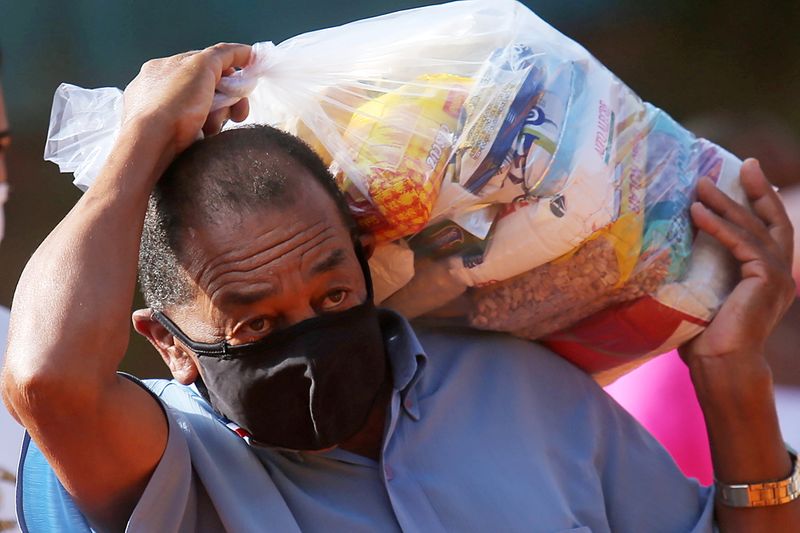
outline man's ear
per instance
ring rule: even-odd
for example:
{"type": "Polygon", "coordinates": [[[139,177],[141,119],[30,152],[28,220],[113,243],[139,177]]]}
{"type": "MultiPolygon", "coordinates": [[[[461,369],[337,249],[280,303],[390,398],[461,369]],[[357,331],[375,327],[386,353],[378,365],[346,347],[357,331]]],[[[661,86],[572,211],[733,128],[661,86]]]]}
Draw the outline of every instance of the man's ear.
{"type": "Polygon", "coordinates": [[[179,382],[185,385],[193,383],[197,378],[199,374],[197,363],[187,349],[182,345],[176,342],[174,336],[166,330],[163,325],[152,317],[152,309],[135,310],[132,316],[133,327],[138,333],[147,338],[158,352],[169,368],[174,378],[179,382]]]}
{"type": "Polygon", "coordinates": [[[365,258],[368,259],[373,255],[375,248],[375,238],[373,234],[368,232],[362,232],[358,238],[364,252],[365,258]]]}

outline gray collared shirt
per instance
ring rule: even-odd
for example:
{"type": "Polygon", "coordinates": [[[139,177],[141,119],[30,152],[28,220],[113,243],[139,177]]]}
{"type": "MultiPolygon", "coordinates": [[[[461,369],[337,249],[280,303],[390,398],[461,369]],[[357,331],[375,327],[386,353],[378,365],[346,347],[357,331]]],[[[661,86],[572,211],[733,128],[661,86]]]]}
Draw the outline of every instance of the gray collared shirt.
{"type": "MultiPolygon", "coordinates": [[[[418,327],[416,333],[404,319],[391,313],[385,333],[394,379],[381,456],[378,462],[340,449],[321,454],[251,447],[226,426],[194,390],[172,381],[150,380],[143,382],[163,403],[170,427],[167,448],[130,520],[128,531],[142,532],[205,531],[379,531],[436,532],[447,531],[704,532],[713,530],[713,490],[686,478],[659,444],[582,372],[540,346],[508,336],[460,329],[418,327]]],[[[87,525],[39,452],[28,440],[24,451],[17,499],[22,524],[31,531],[88,530],[87,525]]]]}

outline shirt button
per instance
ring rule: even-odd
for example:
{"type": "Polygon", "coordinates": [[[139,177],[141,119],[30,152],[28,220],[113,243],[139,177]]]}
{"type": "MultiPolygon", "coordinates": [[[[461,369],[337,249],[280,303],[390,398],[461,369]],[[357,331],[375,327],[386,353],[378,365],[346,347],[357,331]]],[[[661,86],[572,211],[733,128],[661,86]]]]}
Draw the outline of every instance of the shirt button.
{"type": "Polygon", "coordinates": [[[384,470],[385,476],[387,481],[391,481],[393,479],[394,475],[393,469],[388,465],[384,465],[384,470]]]}

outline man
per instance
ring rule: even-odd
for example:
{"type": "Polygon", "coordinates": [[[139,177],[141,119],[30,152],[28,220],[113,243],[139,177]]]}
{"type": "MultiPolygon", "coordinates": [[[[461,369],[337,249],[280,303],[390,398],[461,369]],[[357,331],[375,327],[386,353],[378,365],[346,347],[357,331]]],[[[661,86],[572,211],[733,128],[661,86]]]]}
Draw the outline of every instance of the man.
{"type": "MultiPolygon", "coordinates": [[[[13,498],[14,471],[19,455],[19,450],[22,439],[23,431],[22,427],[10,417],[6,409],[0,406],[0,530],[7,526],[12,528],[14,523],[12,519],[14,513],[13,498]]],[[[11,143],[11,136],[9,124],[6,112],[2,86],[0,83],[0,242],[4,234],[5,226],[3,206],[8,196],[8,179],[5,158],[11,143]]],[[[7,308],[0,306],[0,367],[2,366],[5,349],[8,326],[9,312],[7,308]]],[[[0,53],[0,65],[3,58],[0,53]]]]}
{"type": "MultiPolygon", "coordinates": [[[[666,453],[583,373],[534,344],[500,335],[453,329],[412,329],[400,315],[373,309],[366,259],[370,239],[355,234],[341,199],[319,160],[295,139],[266,128],[233,130],[192,144],[200,128],[211,137],[227,118],[242,120],[248,111],[246,100],[208,116],[216,82],[248,61],[249,47],[229,44],[147,63],[126,90],[124,125],[111,157],[94,184],[29,261],[15,295],[8,360],[3,382],[4,398],[30,434],[20,486],[21,523],[30,531],[96,529],[142,531],[389,531],[711,531],[714,512],[723,531],[792,531],[800,527],[800,500],[761,508],[733,507],[681,475],[666,453]],[[134,326],[157,348],[176,380],[141,383],[115,373],[128,341],[126,318],[134,289],[139,242],[141,279],[151,309],[134,312],[134,326]]],[[[750,214],[707,183],[701,183],[694,221],[729,247],[742,263],[743,280],[708,330],[683,350],[707,416],[718,478],[727,484],[785,479],[795,463],[781,441],[762,344],[795,292],[788,270],[792,232],[782,208],[755,162],[748,162],[741,176],[757,215],[750,214]]]]}

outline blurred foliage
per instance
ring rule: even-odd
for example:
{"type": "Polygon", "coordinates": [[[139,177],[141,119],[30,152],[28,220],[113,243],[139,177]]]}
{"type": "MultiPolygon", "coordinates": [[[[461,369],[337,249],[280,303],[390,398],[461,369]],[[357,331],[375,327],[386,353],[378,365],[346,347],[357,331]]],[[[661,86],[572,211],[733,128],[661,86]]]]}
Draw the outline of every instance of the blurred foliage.
{"type": "MultiPolygon", "coordinates": [[[[124,86],[137,72],[140,64],[150,58],[198,48],[219,41],[252,42],[269,39],[277,42],[296,34],[400,9],[433,3],[415,0],[352,0],[337,2],[299,0],[294,2],[179,0],[100,1],[0,0],[0,42],[3,52],[2,76],[11,122],[17,136],[8,162],[13,190],[7,209],[8,231],[0,250],[0,303],[10,305],[15,284],[28,257],[80,196],[69,180],[41,158],[53,90],[64,81],[87,87],[124,86]]],[[[585,46],[640,95],[681,120],[701,112],[720,110],[731,112],[760,110],[781,117],[796,130],[800,127],[800,39],[800,2],[794,0],[753,2],[748,0],[527,0],[526,4],[556,27],[585,46]]],[[[165,368],[145,343],[134,334],[123,368],[145,377],[165,374],[165,368]]],[[[86,304],[76,302],[75,313],[86,304]]]]}

